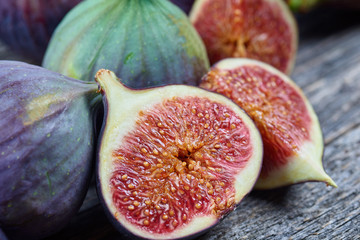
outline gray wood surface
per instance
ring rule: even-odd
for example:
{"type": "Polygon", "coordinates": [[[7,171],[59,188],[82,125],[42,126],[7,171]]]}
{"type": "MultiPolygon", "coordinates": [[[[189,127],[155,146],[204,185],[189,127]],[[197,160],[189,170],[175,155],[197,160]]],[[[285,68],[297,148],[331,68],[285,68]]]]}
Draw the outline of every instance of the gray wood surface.
{"type": "MultiPolygon", "coordinates": [[[[323,131],[325,141],[324,166],[327,172],[339,186],[336,190],[322,183],[310,182],[291,186],[269,191],[254,191],[242,201],[238,209],[230,214],[218,225],[197,240],[235,239],[360,239],[360,12],[329,9],[320,9],[306,15],[298,16],[300,36],[299,49],[296,65],[291,78],[304,90],[318,115],[323,131]]],[[[123,239],[109,223],[98,201],[93,183],[82,207],[78,214],[63,231],[47,240],[123,239]]],[[[26,61],[0,44],[0,59],[14,59],[26,61]]]]}

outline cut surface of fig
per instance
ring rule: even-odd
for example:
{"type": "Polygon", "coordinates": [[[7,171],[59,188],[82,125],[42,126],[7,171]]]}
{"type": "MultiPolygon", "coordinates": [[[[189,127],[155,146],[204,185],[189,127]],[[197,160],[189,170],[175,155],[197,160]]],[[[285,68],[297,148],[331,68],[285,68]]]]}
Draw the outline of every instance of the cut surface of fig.
{"type": "Polygon", "coordinates": [[[205,43],[211,65],[225,58],[236,57],[241,57],[259,60],[268,63],[283,72],[288,74],[291,72],[295,59],[297,48],[297,41],[298,35],[294,17],[286,5],[282,0],[243,0],[239,1],[231,0],[222,1],[214,0],[197,0],[190,13],[190,19],[205,43]]]}
{"type": "Polygon", "coordinates": [[[225,97],[195,87],[176,85],[143,90],[131,90],[123,86],[111,71],[102,70],[97,73],[97,81],[104,96],[105,116],[99,147],[98,164],[97,168],[98,192],[115,226],[120,230],[141,238],[160,239],[178,239],[197,236],[217,223],[224,216],[234,209],[239,202],[252,188],[260,171],[262,155],[262,144],[260,136],[253,122],[238,106],[225,97]]]}
{"type": "Polygon", "coordinates": [[[247,112],[256,124],[261,134],[264,145],[264,160],[260,176],[255,187],[259,189],[268,189],[305,181],[323,181],[332,186],[336,186],[330,177],[324,171],[322,165],[323,143],[321,129],[315,112],[301,90],[286,76],[269,65],[254,60],[233,58],[222,60],[204,77],[200,86],[206,89],[225,95],[231,99],[247,112]]]}

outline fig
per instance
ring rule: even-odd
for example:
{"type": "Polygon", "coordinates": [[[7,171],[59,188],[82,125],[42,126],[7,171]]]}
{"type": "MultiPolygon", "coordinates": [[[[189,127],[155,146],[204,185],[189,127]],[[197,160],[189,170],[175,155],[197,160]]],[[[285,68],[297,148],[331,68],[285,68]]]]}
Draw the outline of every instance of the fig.
{"type": "Polygon", "coordinates": [[[255,60],[230,58],[221,61],[212,67],[211,71],[203,78],[200,87],[222,94],[231,99],[247,112],[254,121],[261,134],[264,147],[264,158],[260,176],[255,186],[258,189],[269,189],[306,181],[322,181],[332,186],[337,186],[334,182],[325,172],[322,165],[323,141],[320,125],[316,114],[309,102],[301,90],[294,82],[281,72],[269,65],[255,60]]]}
{"type": "Polygon", "coordinates": [[[40,64],[43,57],[47,46],[53,32],[58,24],[68,11],[82,0],[27,0],[2,0],[0,3],[0,39],[14,50],[19,53],[31,58],[40,64]]]}
{"type": "Polygon", "coordinates": [[[198,236],[214,225],[238,205],[241,199],[252,189],[260,170],[262,158],[262,144],[260,135],[251,119],[235,104],[223,96],[192,86],[172,85],[142,90],[129,89],[120,83],[113,72],[106,70],[99,70],[96,78],[102,92],[105,112],[104,124],[101,133],[96,171],[97,177],[98,194],[109,217],[118,230],[129,237],[152,239],[188,239],[198,236]]]}
{"type": "Polygon", "coordinates": [[[0,227],[0,240],[7,240],[7,238],[1,229],[0,227]]]}
{"type": "Polygon", "coordinates": [[[326,1],[330,1],[328,0],[291,0],[285,0],[286,2],[289,6],[294,12],[307,12],[312,9],[319,4],[326,1]]]}
{"type": "Polygon", "coordinates": [[[125,85],[134,88],[141,88],[149,86],[158,86],[172,83],[177,84],[181,83],[192,85],[198,84],[201,78],[209,69],[209,64],[204,44],[184,13],[168,0],[106,0],[89,0],[81,3],[70,12],[56,30],[46,53],[43,66],[49,69],[77,79],[92,81],[98,69],[105,68],[114,71],[117,75],[122,76],[125,85]]]}
{"type": "Polygon", "coordinates": [[[194,2],[194,0],[172,0],[170,1],[179,7],[187,14],[189,13],[194,2]]]}
{"type": "Polygon", "coordinates": [[[91,110],[101,99],[97,91],[97,85],[69,78],[40,67],[14,61],[0,61],[0,128],[0,226],[11,239],[36,239],[46,237],[60,230],[77,212],[85,196],[89,183],[94,163],[94,136],[91,110]]]}
{"type": "Polygon", "coordinates": [[[229,0],[224,1],[212,0],[197,0],[190,13],[190,19],[203,40],[204,41],[211,65],[225,58],[240,57],[255,59],[265,62],[275,67],[286,74],[290,74],[294,64],[297,50],[298,40],[298,30],[292,13],[283,1],[279,0],[245,0],[241,1],[229,0]]]}

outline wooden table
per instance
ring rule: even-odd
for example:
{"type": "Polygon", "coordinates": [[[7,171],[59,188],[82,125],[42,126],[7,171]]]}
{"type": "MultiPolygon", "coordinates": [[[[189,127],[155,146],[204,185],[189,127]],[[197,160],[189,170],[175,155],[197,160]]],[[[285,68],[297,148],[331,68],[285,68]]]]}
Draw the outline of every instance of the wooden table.
{"type": "MultiPolygon", "coordinates": [[[[324,166],[327,172],[339,186],[336,190],[321,183],[310,182],[269,191],[254,191],[242,201],[238,209],[225,218],[222,222],[197,240],[235,239],[360,239],[360,12],[343,11],[336,9],[321,9],[306,15],[298,16],[300,36],[299,49],[296,65],[291,78],[302,88],[317,112],[323,131],[325,141],[324,166]]],[[[123,239],[109,223],[98,201],[93,183],[81,210],[63,231],[47,240],[98,240],[123,239]]],[[[26,60],[16,55],[0,44],[0,59],[9,59],[26,60]]]]}

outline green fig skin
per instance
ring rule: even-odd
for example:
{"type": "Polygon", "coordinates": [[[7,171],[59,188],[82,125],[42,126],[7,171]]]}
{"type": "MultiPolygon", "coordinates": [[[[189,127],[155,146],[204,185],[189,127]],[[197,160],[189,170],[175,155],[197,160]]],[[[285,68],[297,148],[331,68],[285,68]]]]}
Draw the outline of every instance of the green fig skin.
{"type": "Polygon", "coordinates": [[[285,0],[289,6],[292,11],[297,12],[307,12],[309,11],[319,4],[325,1],[323,0],[285,0]]]}
{"type": "Polygon", "coordinates": [[[97,105],[97,85],[73,79],[64,76],[39,67],[23,63],[11,61],[0,61],[0,126],[0,190],[0,226],[11,239],[36,239],[48,236],[58,231],[67,224],[71,217],[76,214],[82,203],[88,188],[93,167],[94,145],[93,117],[90,110],[97,105]]]}
{"type": "Polygon", "coordinates": [[[202,77],[209,69],[209,62],[204,44],[184,13],[168,0],[87,0],[76,6],[63,20],[56,30],[47,50],[43,63],[44,67],[70,77],[87,81],[94,81],[94,76],[99,69],[104,68],[111,70],[123,79],[123,83],[127,86],[135,89],[172,84],[180,84],[197,85],[202,77]]]}

